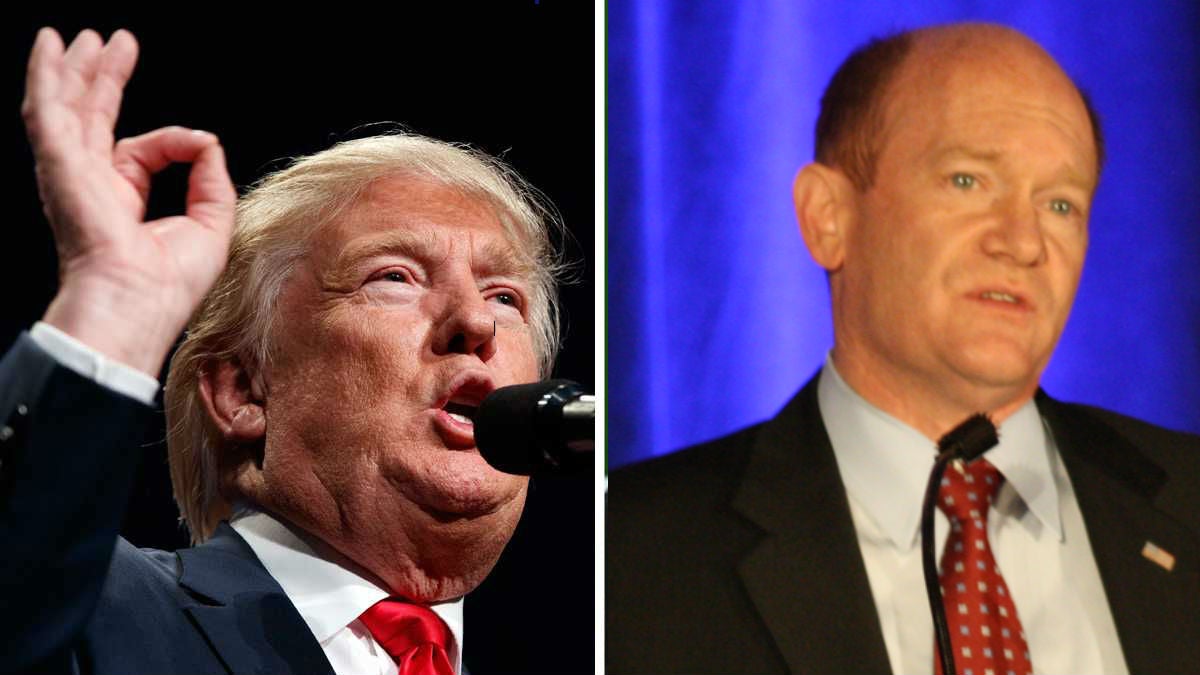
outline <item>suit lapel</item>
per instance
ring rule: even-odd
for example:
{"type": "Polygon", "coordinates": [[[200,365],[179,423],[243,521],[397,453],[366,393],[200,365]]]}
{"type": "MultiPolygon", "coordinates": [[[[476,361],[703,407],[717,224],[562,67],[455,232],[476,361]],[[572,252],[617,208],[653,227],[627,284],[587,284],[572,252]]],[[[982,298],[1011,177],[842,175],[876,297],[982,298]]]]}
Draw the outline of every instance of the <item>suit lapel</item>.
{"type": "Polygon", "coordinates": [[[267,572],[244,540],[226,523],[222,523],[212,538],[200,546],[182,550],[178,553],[181,563],[180,585],[200,597],[196,603],[184,606],[183,611],[206,637],[209,644],[230,673],[325,673],[333,675],[333,670],[313,635],[279,585],[267,572]]]}
{"type": "Polygon", "coordinates": [[[764,426],[754,445],[745,475],[732,506],[764,530],[764,540],[741,561],[738,572],[756,608],[792,672],[889,672],[890,666],[842,482],[817,403],[816,377],[776,417],[764,426]]]}
{"type": "Polygon", "coordinates": [[[1049,422],[1073,486],[1130,672],[1181,672],[1200,662],[1200,645],[1191,637],[1200,634],[1200,569],[1196,542],[1186,529],[1155,506],[1155,498],[1169,477],[1105,422],[1081,408],[1057,403],[1041,392],[1037,405],[1049,422]],[[1175,556],[1173,569],[1168,571],[1142,554],[1147,541],[1175,556]]]}
{"type": "MultiPolygon", "coordinates": [[[[760,432],[732,506],[765,531],[763,541],[743,559],[738,571],[750,597],[792,672],[888,672],[890,667],[846,497],[828,436],[820,417],[815,378],[760,432]],[[803,608],[826,608],[818,615],[803,608]]],[[[1182,672],[1200,661],[1200,643],[1189,637],[1200,634],[1200,548],[1188,530],[1155,506],[1154,499],[1169,477],[1105,422],[1081,408],[1058,403],[1039,392],[1038,407],[1051,426],[1078,500],[1130,672],[1182,672]],[[1170,572],[1142,554],[1147,541],[1172,554],[1176,560],[1170,572]]]]}

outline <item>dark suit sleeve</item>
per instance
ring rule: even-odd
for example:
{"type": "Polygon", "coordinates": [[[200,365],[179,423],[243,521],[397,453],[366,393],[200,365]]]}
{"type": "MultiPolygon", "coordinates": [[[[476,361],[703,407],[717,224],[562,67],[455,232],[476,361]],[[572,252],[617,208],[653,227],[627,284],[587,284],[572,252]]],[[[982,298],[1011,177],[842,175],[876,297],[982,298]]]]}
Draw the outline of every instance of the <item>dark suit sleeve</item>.
{"type": "Polygon", "coordinates": [[[86,626],[107,573],[134,478],[140,445],[155,414],[152,408],[114,392],[57,364],[25,333],[0,363],[0,599],[0,671],[75,669],[70,649],[86,626]]]}

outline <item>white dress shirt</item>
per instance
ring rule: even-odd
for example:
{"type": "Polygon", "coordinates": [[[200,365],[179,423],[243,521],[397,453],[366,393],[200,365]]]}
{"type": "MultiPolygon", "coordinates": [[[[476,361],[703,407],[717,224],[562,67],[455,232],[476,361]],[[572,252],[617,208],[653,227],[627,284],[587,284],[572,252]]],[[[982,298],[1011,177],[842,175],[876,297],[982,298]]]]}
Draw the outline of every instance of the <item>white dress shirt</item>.
{"type": "MultiPolygon", "coordinates": [[[[1000,443],[985,456],[1006,478],[988,513],[988,532],[994,555],[1015,603],[1037,673],[1110,673],[1125,675],[1128,671],[1074,492],[1048,428],[1031,400],[998,427],[1000,443]]],[[[936,452],[935,442],[866,401],[846,384],[828,357],[818,385],[819,407],[837,459],[893,672],[901,675],[933,672],[934,640],[930,608],[924,585],[919,532],[921,504],[936,452]]],[[[939,558],[949,527],[941,510],[935,512],[935,540],[939,558]]]]}
{"type": "Polygon", "coordinates": [[[38,321],[31,330],[30,335],[34,342],[63,366],[116,392],[152,406],[159,387],[158,381],[153,377],[125,364],[109,359],[99,352],[47,323],[38,321]]]}
{"type": "MultiPolygon", "coordinates": [[[[308,545],[272,516],[251,510],[242,510],[232,526],[245,540],[270,574],[280,585],[320,645],[337,675],[397,675],[397,665],[357,617],[374,604],[390,595],[386,590],[335,563],[323,559],[308,545]]],[[[48,324],[38,321],[29,333],[36,344],[63,366],[119,393],[151,405],[158,391],[158,380],[129,366],[113,360],[48,324]]],[[[456,673],[462,673],[463,615],[463,598],[429,606],[449,627],[453,637],[447,653],[456,673]]]]}
{"type": "MultiPolygon", "coordinates": [[[[272,577],[279,583],[318,642],[338,675],[396,675],[398,669],[391,657],[374,639],[358,617],[371,606],[390,595],[388,591],[338,564],[322,559],[314,550],[276,519],[266,513],[251,511],[232,522],[232,526],[246,541],[272,577]]],[[[463,599],[429,606],[449,627],[453,638],[447,652],[456,673],[460,673],[463,632],[463,599]]]]}

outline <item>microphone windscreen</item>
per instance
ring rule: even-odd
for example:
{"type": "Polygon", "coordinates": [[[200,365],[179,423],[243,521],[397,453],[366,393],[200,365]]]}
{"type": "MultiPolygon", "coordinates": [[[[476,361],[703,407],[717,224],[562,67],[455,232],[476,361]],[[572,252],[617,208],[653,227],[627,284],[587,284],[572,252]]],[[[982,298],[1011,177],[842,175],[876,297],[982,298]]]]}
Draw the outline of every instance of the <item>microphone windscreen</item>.
{"type": "Polygon", "coordinates": [[[544,469],[555,468],[565,460],[563,406],[583,394],[580,385],[569,380],[558,379],[527,384],[502,387],[489,394],[480,405],[473,420],[476,445],[486,461],[494,467],[507,473],[529,475],[544,469]]]}
{"type": "Polygon", "coordinates": [[[952,456],[969,462],[979,457],[998,443],[998,434],[995,426],[987,415],[983,413],[977,413],[968,418],[962,423],[943,436],[938,443],[939,452],[943,454],[949,452],[952,456]]]}

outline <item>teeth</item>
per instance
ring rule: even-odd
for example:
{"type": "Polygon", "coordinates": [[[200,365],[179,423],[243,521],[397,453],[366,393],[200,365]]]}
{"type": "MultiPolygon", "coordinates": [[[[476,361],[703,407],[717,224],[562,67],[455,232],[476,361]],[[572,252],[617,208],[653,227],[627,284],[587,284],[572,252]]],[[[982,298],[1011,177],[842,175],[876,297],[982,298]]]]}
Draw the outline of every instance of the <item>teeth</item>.
{"type": "Polygon", "coordinates": [[[448,415],[455,420],[461,423],[469,425],[473,423],[471,419],[461,414],[449,412],[448,415]]]}
{"type": "Polygon", "coordinates": [[[1016,304],[1018,300],[1013,296],[1006,293],[991,291],[982,293],[983,299],[988,299],[1016,304]]]}

